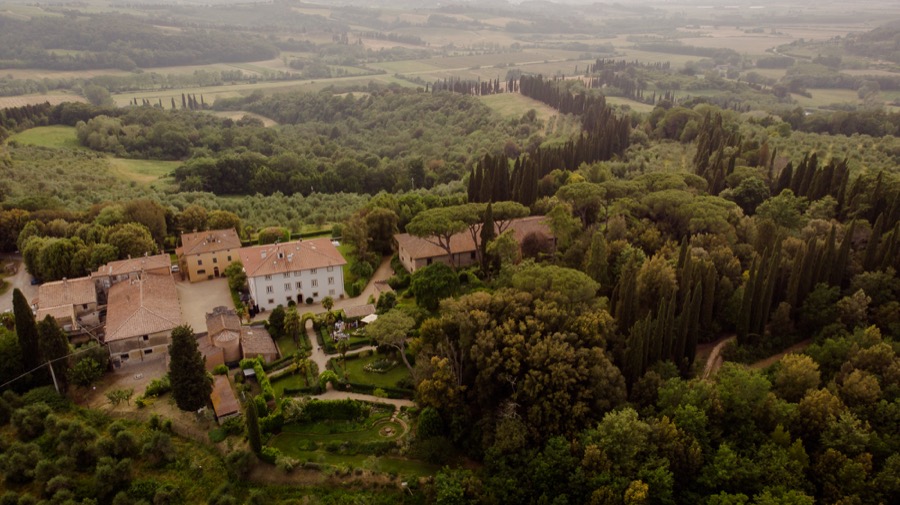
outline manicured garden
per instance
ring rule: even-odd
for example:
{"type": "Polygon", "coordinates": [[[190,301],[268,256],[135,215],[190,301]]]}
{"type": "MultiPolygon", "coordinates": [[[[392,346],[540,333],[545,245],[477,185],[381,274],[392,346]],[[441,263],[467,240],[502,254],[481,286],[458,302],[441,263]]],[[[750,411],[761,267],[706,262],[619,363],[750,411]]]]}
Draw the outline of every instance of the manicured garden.
{"type": "MultiPolygon", "coordinates": [[[[346,362],[346,380],[351,383],[371,385],[378,388],[397,388],[402,389],[406,387],[401,381],[411,378],[408,370],[397,357],[378,354],[370,354],[364,351],[358,355],[348,355],[346,362]]],[[[331,365],[339,377],[345,377],[343,363],[340,358],[332,358],[331,365]]]]}

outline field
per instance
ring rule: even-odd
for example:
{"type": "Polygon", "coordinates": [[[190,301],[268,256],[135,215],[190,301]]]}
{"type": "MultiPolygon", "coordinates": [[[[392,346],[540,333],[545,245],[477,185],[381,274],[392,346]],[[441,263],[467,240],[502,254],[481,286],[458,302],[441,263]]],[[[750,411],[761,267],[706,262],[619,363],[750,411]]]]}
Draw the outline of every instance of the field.
{"type": "Polygon", "coordinates": [[[67,126],[47,126],[28,129],[12,136],[9,140],[24,145],[31,145],[54,148],[64,148],[85,149],[78,142],[75,135],[75,128],[67,126]]]}
{"type": "Polygon", "coordinates": [[[47,102],[54,106],[66,102],[75,102],[86,103],[87,101],[84,97],[72,94],[39,94],[37,95],[28,95],[0,97],[0,108],[23,107],[21,106],[40,104],[47,102]]]}
{"type": "Polygon", "coordinates": [[[504,93],[494,95],[482,96],[480,100],[503,116],[518,118],[533,109],[537,114],[537,118],[545,122],[558,114],[554,109],[543,103],[517,93],[504,93]]]}
{"type": "MultiPolygon", "coordinates": [[[[123,180],[143,185],[149,185],[166,177],[181,164],[176,161],[142,160],[108,157],[109,173],[123,180]]],[[[19,144],[53,148],[86,149],[78,144],[75,133],[75,128],[66,126],[48,126],[29,129],[12,136],[9,140],[19,144]]]]}
{"type": "Polygon", "coordinates": [[[793,95],[794,98],[801,106],[809,108],[820,108],[839,103],[851,103],[855,104],[860,102],[856,91],[844,89],[808,89],[812,97],[808,98],[800,95],[793,95]]]}
{"type": "Polygon", "coordinates": [[[165,178],[175,170],[181,163],[177,161],[143,160],[117,158],[109,158],[111,173],[123,179],[136,182],[140,184],[150,184],[165,178]]]}

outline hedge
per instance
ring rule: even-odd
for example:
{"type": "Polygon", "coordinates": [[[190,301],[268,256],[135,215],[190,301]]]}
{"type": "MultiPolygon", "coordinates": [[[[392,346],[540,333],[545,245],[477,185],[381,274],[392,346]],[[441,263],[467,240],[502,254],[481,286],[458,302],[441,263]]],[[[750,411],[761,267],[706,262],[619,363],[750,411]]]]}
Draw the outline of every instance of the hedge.
{"type": "Polygon", "coordinates": [[[293,388],[285,388],[283,391],[283,396],[304,395],[318,395],[324,392],[322,388],[317,385],[313,385],[309,387],[293,388]]]}
{"type": "Polygon", "coordinates": [[[371,394],[377,389],[381,389],[392,399],[414,399],[414,391],[412,390],[388,387],[381,387],[368,384],[363,384],[350,382],[348,383],[341,383],[344,388],[348,387],[354,392],[366,393],[371,394]]]}
{"type": "Polygon", "coordinates": [[[304,406],[303,413],[304,420],[313,421],[317,421],[326,419],[337,420],[353,420],[361,418],[366,412],[368,407],[363,403],[356,400],[329,400],[331,401],[313,399],[304,406]]]}

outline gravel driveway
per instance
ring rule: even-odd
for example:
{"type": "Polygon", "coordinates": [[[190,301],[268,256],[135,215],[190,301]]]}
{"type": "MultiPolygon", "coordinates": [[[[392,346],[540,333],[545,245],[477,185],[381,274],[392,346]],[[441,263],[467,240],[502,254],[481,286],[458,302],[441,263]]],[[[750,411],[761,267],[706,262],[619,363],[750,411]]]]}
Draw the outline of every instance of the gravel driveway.
{"type": "Polygon", "coordinates": [[[38,285],[31,285],[31,276],[27,271],[22,262],[21,256],[7,255],[2,255],[0,258],[5,266],[11,261],[16,263],[18,268],[16,274],[5,279],[10,285],[7,291],[2,295],[0,295],[0,313],[12,309],[12,292],[17,288],[21,290],[29,303],[38,296],[38,285]]]}

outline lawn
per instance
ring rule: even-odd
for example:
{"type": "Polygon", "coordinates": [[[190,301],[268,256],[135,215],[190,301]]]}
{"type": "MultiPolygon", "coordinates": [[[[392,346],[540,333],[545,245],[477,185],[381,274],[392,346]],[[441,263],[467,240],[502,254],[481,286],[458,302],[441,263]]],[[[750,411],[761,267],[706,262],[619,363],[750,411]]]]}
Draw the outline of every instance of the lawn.
{"type": "Polygon", "coordinates": [[[159,180],[167,176],[179,166],[182,162],[174,161],[148,160],[136,159],[110,158],[109,161],[111,172],[115,175],[125,180],[132,181],[142,184],[150,184],[159,180]]]}
{"type": "Polygon", "coordinates": [[[58,148],[65,148],[86,149],[79,144],[76,137],[76,131],[74,127],[57,125],[59,126],[47,126],[31,128],[16,134],[10,137],[10,141],[14,141],[22,145],[31,145],[43,147],[58,148]]]}
{"type": "MultiPolygon", "coordinates": [[[[379,373],[366,371],[364,367],[379,359],[385,358],[385,355],[374,354],[363,358],[351,359],[346,360],[347,374],[349,382],[371,385],[375,387],[399,388],[398,383],[403,379],[407,379],[411,376],[400,358],[390,358],[396,360],[398,363],[385,373],[379,373]]],[[[343,371],[340,358],[333,358],[331,361],[333,367],[339,376],[343,376],[343,371]]]]}
{"type": "Polygon", "coordinates": [[[284,393],[285,389],[301,389],[315,386],[318,380],[317,374],[310,374],[308,378],[309,380],[309,387],[301,374],[287,374],[271,380],[271,382],[277,398],[285,397],[284,393]]]}
{"type": "Polygon", "coordinates": [[[559,113],[556,110],[536,100],[517,93],[503,93],[501,94],[489,95],[478,97],[482,102],[505,117],[510,117],[521,118],[527,111],[534,109],[539,119],[545,121],[559,113]]]}
{"type": "Polygon", "coordinates": [[[440,470],[440,466],[426,463],[421,461],[392,456],[377,456],[361,454],[353,455],[344,455],[320,451],[299,450],[289,453],[289,455],[302,461],[307,461],[332,466],[339,466],[364,469],[387,474],[417,477],[424,477],[434,475],[440,470]]]}

